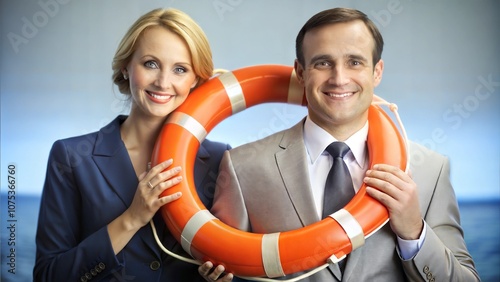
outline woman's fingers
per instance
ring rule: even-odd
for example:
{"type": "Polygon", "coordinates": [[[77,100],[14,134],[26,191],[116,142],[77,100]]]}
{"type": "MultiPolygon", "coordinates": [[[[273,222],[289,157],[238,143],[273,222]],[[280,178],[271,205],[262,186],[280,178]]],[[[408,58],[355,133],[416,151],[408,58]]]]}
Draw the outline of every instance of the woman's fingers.
{"type": "Polygon", "coordinates": [[[172,159],[166,161],[161,163],[154,167],[148,172],[146,177],[144,177],[142,181],[145,186],[151,190],[155,189],[161,192],[166,189],[178,183],[182,180],[182,176],[175,176],[181,171],[181,167],[176,167],[169,169],[165,169],[173,163],[172,159]]]}
{"type": "Polygon", "coordinates": [[[179,199],[182,195],[182,193],[181,192],[177,192],[170,195],[167,195],[159,198],[158,200],[161,206],[165,204],[173,201],[179,199]]]}
{"type": "Polygon", "coordinates": [[[155,198],[154,202],[152,203],[154,207],[157,207],[176,200],[182,196],[182,192],[177,192],[172,194],[159,197],[164,191],[176,185],[182,181],[182,176],[178,175],[182,168],[179,166],[167,169],[173,163],[173,159],[169,159],[153,167],[145,176],[142,181],[142,185],[146,187],[152,194],[155,198]]]}

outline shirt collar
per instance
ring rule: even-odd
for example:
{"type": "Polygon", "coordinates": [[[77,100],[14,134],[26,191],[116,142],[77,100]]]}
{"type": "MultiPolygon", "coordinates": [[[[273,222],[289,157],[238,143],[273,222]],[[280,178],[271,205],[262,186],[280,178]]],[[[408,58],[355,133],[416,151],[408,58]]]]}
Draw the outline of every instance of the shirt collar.
{"type": "MultiPolygon", "coordinates": [[[[304,140],[309,159],[311,163],[315,163],[319,156],[324,153],[327,146],[331,143],[337,141],[335,138],[322,128],[316,124],[307,116],[304,126],[304,140]]],[[[354,158],[359,167],[363,168],[367,152],[366,143],[368,131],[368,120],[364,126],[345,141],[344,141],[350,148],[352,154],[347,154],[346,158],[354,158]]]]}

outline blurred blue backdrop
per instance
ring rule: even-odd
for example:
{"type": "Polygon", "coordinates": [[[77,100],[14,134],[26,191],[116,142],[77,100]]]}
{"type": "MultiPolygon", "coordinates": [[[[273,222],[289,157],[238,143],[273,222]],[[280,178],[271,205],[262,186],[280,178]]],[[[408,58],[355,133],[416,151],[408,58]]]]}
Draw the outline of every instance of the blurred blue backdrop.
{"type": "MultiPolygon", "coordinates": [[[[439,1],[381,0],[377,1],[235,0],[134,1],[130,0],[86,1],[57,0],[19,1],[0,0],[1,30],[0,84],[1,112],[1,192],[6,193],[8,164],[15,164],[17,168],[17,194],[37,200],[42,188],[47,159],[51,144],[56,140],[97,130],[119,114],[128,112],[127,104],[111,82],[111,61],[117,45],[129,26],[142,14],[156,7],[175,7],[190,14],[206,32],[211,44],[216,67],[231,70],[257,64],[293,64],[295,35],[307,19],[320,10],[338,6],[354,7],[367,13],[379,27],[386,43],[383,55],[385,66],[384,78],[376,94],[397,104],[410,138],[449,157],[452,165],[452,180],[460,203],[462,217],[468,220],[465,238],[479,242],[471,251],[475,258],[499,264],[499,247],[486,242],[498,241],[500,186],[500,128],[497,124],[500,119],[500,37],[498,33],[500,2],[494,0],[472,1],[439,1]]],[[[229,142],[234,147],[291,126],[305,115],[305,108],[282,104],[268,104],[254,107],[225,120],[212,131],[207,138],[229,142]]],[[[33,203],[18,206],[26,218],[18,231],[28,238],[27,243],[33,239],[38,207],[33,203]]],[[[482,264],[481,271],[495,273],[482,278],[486,281],[499,281],[498,269],[489,269],[490,264],[482,264]]],[[[2,248],[2,280],[9,281],[5,274],[5,248],[2,248]]],[[[2,218],[2,247],[6,237],[6,221],[2,218]]],[[[33,257],[33,250],[25,244],[24,255],[33,257]]],[[[7,207],[7,201],[2,199],[0,206],[4,217],[7,207]]],[[[28,263],[22,269],[31,271],[28,263]]]]}

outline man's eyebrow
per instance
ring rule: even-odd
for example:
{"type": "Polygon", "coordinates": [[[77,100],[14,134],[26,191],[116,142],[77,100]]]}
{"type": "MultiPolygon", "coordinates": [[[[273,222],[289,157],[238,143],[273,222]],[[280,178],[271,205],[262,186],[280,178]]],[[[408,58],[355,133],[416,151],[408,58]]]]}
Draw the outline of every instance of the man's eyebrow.
{"type": "Polygon", "coordinates": [[[311,58],[310,63],[311,64],[312,64],[318,61],[324,61],[322,60],[332,61],[333,59],[331,55],[325,54],[319,54],[321,55],[317,55],[311,58]]]}
{"type": "MultiPolygon", "coordinates": [[[[331,55],[327,54],[320,54],[311,58],[309,65],[314,65],[316,62],[321,61],[325,61],[332,62],[335,60],[334,59],[331,55]]],[[[359,61],[364,63],[368,62],[368,60],[365,56],[357,54],[347,54],[344,56],[346,60],[354,60],[359,61]]]]}
{"type": "Polygon", "coordinates": [[[350,54],[346,55],[346,57],[347,59],[360,61],[367,62],[368,60],[365,56],[354,54],[350,54]]]}

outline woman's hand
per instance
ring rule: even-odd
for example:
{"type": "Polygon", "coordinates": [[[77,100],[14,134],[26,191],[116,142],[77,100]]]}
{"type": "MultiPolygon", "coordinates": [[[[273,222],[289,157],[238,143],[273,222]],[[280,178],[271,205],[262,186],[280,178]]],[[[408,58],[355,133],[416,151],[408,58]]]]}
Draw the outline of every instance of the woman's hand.
{"type": "Polygon", "coordinates": [[[108,226],[108,232],[115,255],[121,251],[139,229],[148,223],[153,217],[160,207],[181,197],[181,193],[179,192],[170,195],[159,197],[161,193],[179,183],[182,178],[178,174],[182,168],[176,167],[166,170],[174,162],[170,159],[157,165],[150,170],[143,173],[139,176],[139,183],[130,207],[121,215],[111,222],[108,226]]]}
{"type": "Polygon", "coordinates": [[[212,262],[208,261],[203,264],[203,265],[199,266],[198,271],[201,276],[207,281],[212,282],[231,282],[233,278],[233,274],[229,273],[228,274],[224,274],[225,269],[224,266],[220,265],[214,268],[214,266],[212,262]]]}
{"type": "Polygon", "coordinates": [[[127,211],[130,214],[131,224],[136,227],[140,228],[148,223],[159,209],[160,207],[181,197],[181,192],[174,193],[166,196],[160,197],[160,194],[179,183],[183,178],[177,174],[181,171],[181,167],[176,167],[166,170],[174,161],[170,159],[157,165],[150,170],[143,173],[139,176],[139,183],[131,205],[130,206],[127,211]]]}

